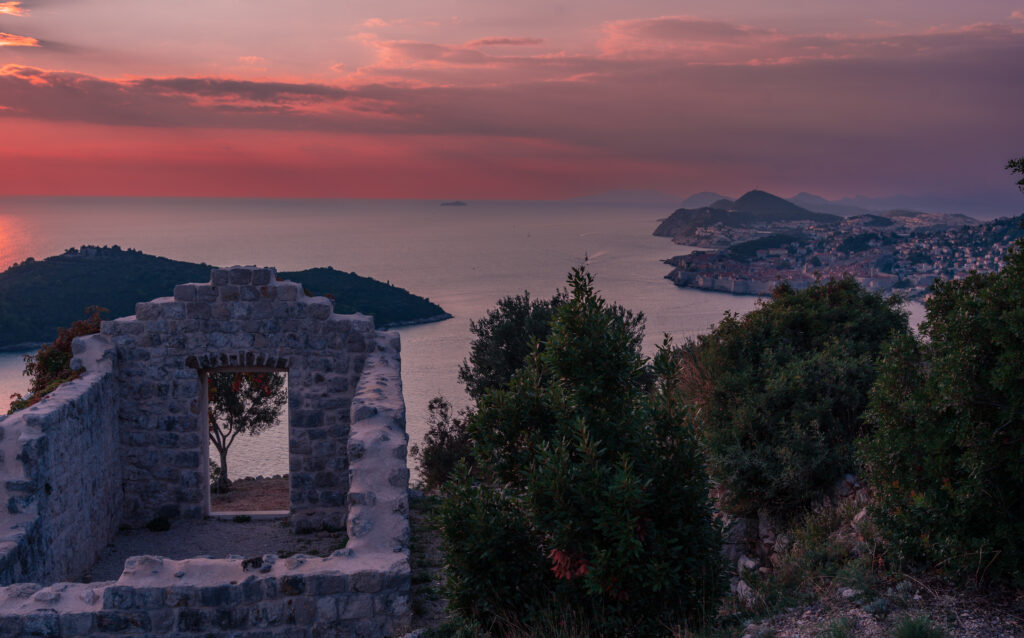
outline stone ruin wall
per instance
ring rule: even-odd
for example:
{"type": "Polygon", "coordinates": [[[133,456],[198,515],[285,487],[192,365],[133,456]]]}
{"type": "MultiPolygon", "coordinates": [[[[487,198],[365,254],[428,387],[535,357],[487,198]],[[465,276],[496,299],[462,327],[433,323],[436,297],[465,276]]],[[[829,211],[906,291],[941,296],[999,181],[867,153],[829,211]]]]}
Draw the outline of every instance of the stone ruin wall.
{"type": "Polygon", "coordinates": [[[85,369],[82,377],[61,387],[43,402],[0,421],[0,489],[9,506],[0,523],[0,585],[0,601],[0,635],[80,636],[133,634],[293,636],[331,635],[376,636],[397,635],[409,620],[408,514],[405,416],[397,332],[376,332],[369,317],[335,315],[329,299],[306,296],[298,283],[277,281],[273,269],[234,268],[213,270],[210,283],[177,285],[174,296],[136,305],[137,315],[103,323],[101,334],[75,340],[73,366],[85,369]],[[263,556],[173,561],[156,557],[133,557],[117,582],[36,584],[80,577],[123,523],[138,526],[157,516],[196,518],[208,513],[208,463],[202,375],[209,370],[245,368],[289,372],[289,432],[292,520],[298,530],[345,525],[349,544],[328,558],[263,556]]]}

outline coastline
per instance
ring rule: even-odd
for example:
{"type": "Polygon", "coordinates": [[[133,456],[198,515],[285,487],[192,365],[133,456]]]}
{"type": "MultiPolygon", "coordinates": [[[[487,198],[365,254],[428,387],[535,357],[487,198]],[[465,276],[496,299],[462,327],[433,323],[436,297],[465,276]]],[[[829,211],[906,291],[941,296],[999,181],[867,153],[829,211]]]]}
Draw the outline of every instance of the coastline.
{"type": "MultiPolygon", "coordinates": [[[[762,297],[769,296],[774,288],[781,283],[787,283],[797,290],[805,289],[818,280],[809,278],[789,279],[780,276],[773,280],[753,279],[688,271],[676,266],[665,278],[678,287],[695,289],[710,292],[718,292],[741,296],[749,296],[762,297]]],[[[883,289],[875,289],[860,278],[855,277],[861,285],[876,292],[896,294],[905,300],[923,302],[930,290],[917,291],[912,288],[898,290],[893,288],[883,289]]]]}
{"type": "Polygon", "coordinates": [[[440,314],[418,319],[407,320],[390,323],[377,327],[382,330],[389,330],[398,328],[439,322],[454,318],[454,315],[447,313],[440,314]]]}

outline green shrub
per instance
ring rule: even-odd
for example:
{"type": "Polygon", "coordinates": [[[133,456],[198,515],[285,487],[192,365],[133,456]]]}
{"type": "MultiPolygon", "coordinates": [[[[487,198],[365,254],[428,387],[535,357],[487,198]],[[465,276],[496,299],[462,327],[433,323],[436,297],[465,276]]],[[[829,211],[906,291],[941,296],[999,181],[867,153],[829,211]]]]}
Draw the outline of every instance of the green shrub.
{"type": "Polygon", "coordinates": [[[417,462],[420,474],[427,489],[435,489],[441,487],[447,480],[460,460],[470,464],[471,443],[465,426],[470,414],[470,410],[464,410],[457,415],[453,414],[451,403],[443,397],[439,396],[430,400],[428,407],[429,416],[427,421],[428,429],[421,446],[413,445],[409,453],[417,462]]]}
{"type": "Polygon", "coordinates": [[[592,277],[579,269],[570,275],[571,296],[557,310],[543,352],[537,346],[506,387],[485,393],[468,425],[476,465],[472,477],[464,466],[448,484],[440,519],[446,550],[450,604],[457,612],[488,622],[496,619],[505,633],[544,626],[544,617],[571,609],[594,634],[661,636],[670,625],[694,626],[712,613],[723,590],[720,566],[720,532],[713,522],[704,467],[691,430],[685,426],[685,407],[678,392],[679,354],[663,347],[650,370],[640,352],[643,318],[605,303],[594,291],[592,277]]]}
{"type": "Polygon", "coordinates": [[[898,299],[867,292],[850,277],[815,284],[800,292],[783,283],[754,311],[742,316],[728,312],[712,332],[686,344],[685,388],[697,409],[692,416],[707,448],[711,475],[725,491],[721,505],[730,513],[746,516],[764,508],[774,518],[786,520],[803,512],[845,473],[855,470],[854,442],[863,431],[861,417],[876,370],[876,359],[884,342],[894,334],[908,333],[907,319],[898,299]]]}
{"type": "Polygon", "coordinates": [[[81,370],[72,371],[70,367],[72,356],[72,340],[77,337],[98,333],[100,329],[101,316],[107,309],[96,306],[91,306],[85,309],[86,318],[73,322],[70,328],[58,328],[58,337],[51,343],[44,345],[34,354],[24,355],[26,364],[23,373],[30,378],[29,391],[27,396],[16,394],[12,395],[8,414],[34,405],[62,384],[77,378],[81,375],[81,370]]]}
{"type": "Polygon", "coordinates": [[[895,564],[938,569],[954,577],[977,580],[989,577],[1024,584],[1024,377],[1024,245],[1019,241],[1006,257],[1007,264],[999,273],[971,275],[962,280],[936,283],[932,298],[926,303],[927,317],[921,328],[921,339],[905,336],[888,349],[872,394],[868,419],[876,428],[861,450],[875,494],[873,516],[887,542],[887,552],[895,564]]]}
{"type": "Polygon", "coordinates": [[[501,298],[494,309],[488,311],[487,316],[479,320],[471,321],[470,328],[475,337],[471,345],[469,358],[460,365],[459,379],[465,385],[467,393],[475,399],[479,399],[488,391],[506,385],[514,373],[519,369],[536,346],[542,348],[550,332],[552,318],[556,309],[566,301],[566,293],[558,292],[549,300],[533,300],[527,291],[522,294],[501,298]]]}
{"type": "Polygon", "coordinates": [[[894,628],[893,633],[893,638],[947,638],[948,634],[944,631],[934,626],[927,617],[915,617],[902,619],[894,628]]]}

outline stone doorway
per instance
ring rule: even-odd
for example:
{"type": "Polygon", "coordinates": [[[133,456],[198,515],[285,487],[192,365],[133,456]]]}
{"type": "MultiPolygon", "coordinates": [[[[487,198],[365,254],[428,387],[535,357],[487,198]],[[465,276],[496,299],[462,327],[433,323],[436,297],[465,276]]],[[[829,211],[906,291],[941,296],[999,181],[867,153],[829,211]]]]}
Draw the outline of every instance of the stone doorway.
{"type": "Polygon", "coordinates": [[[287,517],[290,512],[290,435],[288,421],[289,386],[287,369],[238,367],[210,369],[200,372],[200,415],[204,420],[200,428],[207,434],[207,515],[225,519],[262,519],[287,517]]]}

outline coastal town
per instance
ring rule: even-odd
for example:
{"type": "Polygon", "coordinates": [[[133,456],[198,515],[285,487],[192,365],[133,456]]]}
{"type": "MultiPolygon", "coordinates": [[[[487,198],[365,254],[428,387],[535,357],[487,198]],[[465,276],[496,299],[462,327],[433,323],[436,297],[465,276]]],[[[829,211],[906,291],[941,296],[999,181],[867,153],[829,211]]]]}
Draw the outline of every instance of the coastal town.
{"type": "Polygon", "coordinates": [[[679,286],[737,294],[766,295],[784,281],[799,290],[818,280],[852,275],[866,289],[881,292],[897,292],[909,300],[926,298],[935,279],[960,279],[972,272],[994,272],[1002,266],[1005,253],[1014,240],[1024,234],[1021,216],[982,222],[963,215],[947,215],[909,211],[889,211],[828,219],[816,214],[805,220],[789,209],[787,215],[739,223],[727,216],[731,211],[720,210],[719,219],[706,217],[711,209],[692,211],[680,210],[684,218],[715,220],[708,225],[688,224],[681,233],[657,232],[671,235],[676,243],[710,248],[665,260],[673,269],[666,277],[679,286]]]}

